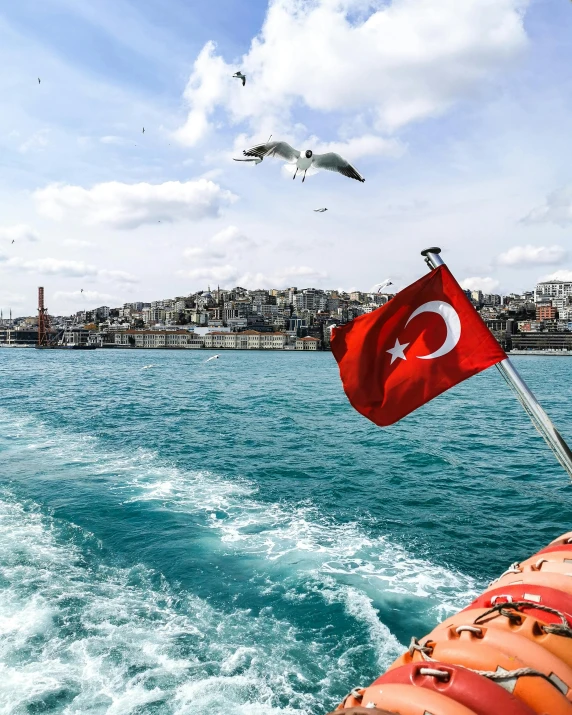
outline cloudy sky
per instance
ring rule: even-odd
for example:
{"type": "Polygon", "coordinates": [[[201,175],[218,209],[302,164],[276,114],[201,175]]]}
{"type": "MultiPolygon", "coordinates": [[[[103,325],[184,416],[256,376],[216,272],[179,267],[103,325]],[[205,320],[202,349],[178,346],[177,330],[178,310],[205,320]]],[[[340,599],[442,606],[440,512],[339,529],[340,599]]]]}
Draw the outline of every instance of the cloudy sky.
{"type": "Polygon", "coordinates": [[[27,315],[35,311],[37,285],[45,285],[48,306],[53,313],[187,294],[207,286],[367,288],[388,276],[400,288],[425,272],[419,250],[437,244],[463,286],[506,292],[532,288],[537,278],[555,275],[572,278],[572,3],[561,0],[377,0],[210,0],[98,0],[89,4],[70,0],[17,0],[0,6],[0,308],[27,315]],[[231,161],[243,149],[271,135],[302,149],[339,151],[367,178],[363,184],[329,172],[316,173],[301,184],[278,160],[268,159],[258,166],[231,161]],[[245,88],[231,76],[238,68],[248,74],[245,88]]]}

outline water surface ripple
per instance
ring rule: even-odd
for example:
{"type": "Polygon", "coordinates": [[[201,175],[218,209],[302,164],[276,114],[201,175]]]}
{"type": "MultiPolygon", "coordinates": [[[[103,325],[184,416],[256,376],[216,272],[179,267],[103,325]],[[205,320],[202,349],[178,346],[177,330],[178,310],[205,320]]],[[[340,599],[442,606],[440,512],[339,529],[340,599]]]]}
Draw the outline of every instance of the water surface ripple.
{"type": "MultiPolygon", "coordinates": [[[[572,525],[572,487],[494,368],[460,385],[391,428],[379,429],[351,410],[341,388],[334,358],[329,354],[224,352],[219,360],[205,363],[208,352],[99,351],[78,353],[2,349],[0,359],[0,713],[219,714],[323,713],[334,706],[351,687],[369,682],[394,659],[413,635],[421,636],[441,618],[464,605],[507,564],[536,550],[572,525]]],[[[514,361],[568,440],[572,442],[572,360],[529,356],[514,361]]]]}

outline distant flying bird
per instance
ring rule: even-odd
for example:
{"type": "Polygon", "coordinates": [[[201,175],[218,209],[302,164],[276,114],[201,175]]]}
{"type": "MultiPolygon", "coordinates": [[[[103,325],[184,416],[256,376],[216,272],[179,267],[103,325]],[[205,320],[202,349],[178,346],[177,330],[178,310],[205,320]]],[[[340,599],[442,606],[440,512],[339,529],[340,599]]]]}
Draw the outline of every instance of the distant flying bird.
{"type": "Polygon", "coordinates": [[[142,131],[143,135],[145,133],[145,129],[143,126],[142,131]]]}
{"type": "Polygon", "coordinates": [[[207,362],[218,359],[219,357],[219,355],[217,354],[207,359],[205,362],[207,362]]]}
{"type": "Polygon", "coordinates": [[[241,71],[237,71],[233,76],[235,78],[241,79],[243,87],[244,85],[245,87],[246,77],[241,71]]]}
{"type": "Polygon", "coordinates": [[[81,288],[80,293],[83,293],[84,291],[84,289],[82,289],[81,288]]]}
{"type": "Polygon", "coordinates": [[[233,158],[234,161],[243,162],[251,162],[257,165],[263,161],[264,160],[260,157],[252,157],[254,158],[249,158],[239,159],[233,158]]]}
{"type": "Polygon", "coordinates": [[[38,82],[40,85],[41,81],[40,78],[38,78],[38,82]]]}
{"type": "Polygon", "coordinates": [[[11,242],[11,244],[14,244],[15,243],[15,239],[14,238],[11,242]]]}
{"type": "Polygon", "coordinates": [[[321,208],[319,209],[315,209],[314,212],[321,212],[319,213],[325,212],[329,209],[326,208],[321,208]]]}
{"type": "Polygon", "coordinates": [[[375,292],[380,293],[382,289],[390,285],[392,285],[392,282],[388,279],[386,279],[386,280],[376,284],[373,286],[370,292],[375,294],[375,292]]]}
{"type": "Polygon", "coordinates": [[[263,158],[267,156],[277,156],[290,163],[296,163],[296,170],[293,177],[294,180],[299,170],[305,172],[302,181],[305,180],[307,170],[312,167],[336,172],[364,183],[365,180],[350,163],[338,154],[333,152],[322,154],[316,154],[311,150],[306,150],[303,155],[298,151],[285,142],[268,142],[268,143],[256,146],[242,152],[246,156],[255,156],[263,158]]]}

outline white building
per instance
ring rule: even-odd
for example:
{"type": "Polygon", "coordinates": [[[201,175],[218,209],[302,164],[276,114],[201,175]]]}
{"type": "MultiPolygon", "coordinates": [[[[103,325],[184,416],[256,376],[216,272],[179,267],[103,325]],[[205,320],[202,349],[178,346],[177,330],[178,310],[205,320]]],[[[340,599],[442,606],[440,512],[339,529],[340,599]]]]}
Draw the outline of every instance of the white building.
{"type": "Polygon", "coordinates": [[[204,344],[205,348],[216,349],[273,349],[277,350],[284,349],[286,342],[286,333],[263,333],[256,331],[250,330],[238,333],[212,332],[205,335],[204,340],[204,344]]]}
{"type": "Polygon", "coordinates": [[[309,337],[297,338],[295,348],[297,350],[308,350],[317,351],[320,341],[318,338],[307,336],[309,337]]]}
{"type": "Polygon", "coordinates": [[[535,303],[540,301],[544,298],[555,299],[562,299],[572,297],[572,282],[566,281],[553,280],[538,283],[534,292],[534,299],[535,303]]]}
{"type": "Polygon", "coordinates": [[[135,330],[129,330],[115,334],[115,345],[122,346],[129,346],[139,348],[197,348],[203,346],[203,338],[185,330],[169,331],[145,330],[141,331],[135,330]]]}

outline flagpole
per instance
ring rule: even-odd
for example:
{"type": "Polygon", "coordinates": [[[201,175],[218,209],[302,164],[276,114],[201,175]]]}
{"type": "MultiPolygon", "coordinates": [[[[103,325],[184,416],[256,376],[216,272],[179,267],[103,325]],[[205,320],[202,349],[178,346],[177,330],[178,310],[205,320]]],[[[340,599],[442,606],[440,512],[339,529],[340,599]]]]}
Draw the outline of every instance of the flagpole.
{"type": "MultiPolygon", "coordinates": [[[[545,440],[554,453],[558,461],[572,479],[572,453],[566,442],[552,422],[509,358],[508,357],[495,365],[503,377],[515,393],[537,430],[545,440]]],[[[441,248],[433,247],[420,252],[431,270],[445,264],[440,256],[441,248]]]]}

